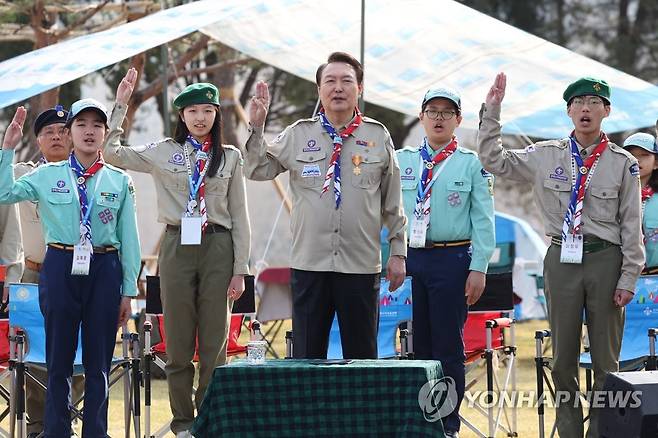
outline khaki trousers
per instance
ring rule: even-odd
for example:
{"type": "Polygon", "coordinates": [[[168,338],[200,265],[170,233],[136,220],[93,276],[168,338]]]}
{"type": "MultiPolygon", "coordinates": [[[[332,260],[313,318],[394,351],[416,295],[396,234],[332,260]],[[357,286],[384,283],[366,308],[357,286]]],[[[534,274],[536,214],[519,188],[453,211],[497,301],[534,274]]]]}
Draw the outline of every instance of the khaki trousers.
{"type": "Polygon", "coordinates": [[[161,289],[166,339],[167,364],[165,368],[168,385],[170,404],[173,416],[170,429],[175,433],[190,429],[194,418],[194,406],[199,408],[215,367],[225,363],[229,316],[232,304],[227,297],[227,291],[233,272],[233,245],[230,231],[204,234],[200,245],[180,245],[180,233],[167,229],[159,254],[161,289]],[[192,397],[195,368],[192,362],[198,336],[199,382],[193,404],[192,397]]]}
{"type": "MultiPolygon", "coordinates": [[[[614,246],[592,253],[584,254],[582,264],[570,264],[560,263],[560,246],[550,245],[544,261],[545,292],[548,302],[550,326],[552,331],[553,365],[552,375],[556,390],[564,393],[556,397],[556,416],[559,435],[563,438],[582,438],[584,430],[582,404],[578,398],[579,388],[579,356],[581,352],[581,337],[584,309],[589,339],[594,375],[593,391],[602,390],[607,374],[618,370],[618,361],[624,325],[624,309],[613,304],[613,297],[620,274],[622,259],[620,247],[614,246]],[[557,405],[557,399],[566,398],[568,393],[568,400],[557,405]]],[[[598,438],[599,409],[590,409],[590,419],[587,438],[598,438]]]]}

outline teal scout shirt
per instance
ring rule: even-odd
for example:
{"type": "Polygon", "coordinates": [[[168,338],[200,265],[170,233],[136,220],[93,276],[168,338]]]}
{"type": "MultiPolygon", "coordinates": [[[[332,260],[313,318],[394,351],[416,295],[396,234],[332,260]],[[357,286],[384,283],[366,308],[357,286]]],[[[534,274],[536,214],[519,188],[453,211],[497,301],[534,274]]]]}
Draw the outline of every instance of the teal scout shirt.
{"type": "MultiPolygon", "coordinates": [[[[80,206],[77,194],[77,186],[73,186],[74,178],[67,161],[45,164],[14,181],[12,163],[14,156],[14,150],[2,150],[0,157],[0,203],[6,204],[27,200],[39,202],[38,207],[46,243],[78,244],[80,237],[80,206]]],[[[126,296],[137,296],[137,278],[141,261],[141,254],[136,220],[134,190],[130,176],[121,170],[107,164],[87,181],[88,197],[91,207],[92,246],[113,246],[118,249],[123,271],[123,281],[122,294],[126,296]],[[97,181],[100,177],[100,182],[97,188],[97,181]]]]}
{"type": "MultiPolygon", "coordinates": [[[[495,248],[495,229],[493,199],[493,176],[484,171],[476,153],[458,146],[457,150],[452,156],[432,187],[430,203],[430,223],[427,236],[428,240],[438,242],[443,241],[472,240],[473,249],[470,270],[486,273],[489,261],[495,248]]],[[[401,170],[401,180],[404,208],[409,227],[413,219],[420,176],[420,147],[406,147],[396,152],[401,170]]],[[[432,158],[438,153],[428,148],[432,158]]],[[[434,172],[441,168],[440,164],[434,168],[434,172]]]]}
{"type": "Polygon", "coordinates": [[[658,195],[653,195],[645,203],[643,215],[643,229],[645,238],[646,258],[646,267],[654,267],[658,266],[658,195]]]}

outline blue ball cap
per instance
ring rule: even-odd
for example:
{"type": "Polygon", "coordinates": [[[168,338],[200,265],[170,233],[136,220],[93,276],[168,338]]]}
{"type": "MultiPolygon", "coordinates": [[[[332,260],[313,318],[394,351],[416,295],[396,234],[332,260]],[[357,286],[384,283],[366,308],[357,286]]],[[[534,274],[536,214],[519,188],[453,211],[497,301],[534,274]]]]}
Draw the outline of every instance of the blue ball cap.
{"type": "Polygon", "coordinates": [[[457,109],[461,111],[461,102],[460,95],[455,91],[451,89],[444,87],[439,87],[428,90],[425,95],[422,102],[421,107],[423,107],[431,100],[437,98],[443,98],[451,101],[456,105],[457,109]]]}
{"type": "Polygon", "coordinates": [[[630,147],[639,147],[655,154],[658,154],[658,151],[656,145],[656,139],[652,135],[645,133],[635,133],[627,138],[623,143],[623,147],[626,149],[630,147]]]}
{"type": "Polygon", "coordinates": [[[88,110],[93,110],[97,112],[101,117],[106,126],[107,126],[108,117],[106,108],[103,104],[96,100],[92,98],[87,98],[79,100],[72,104],[71,108],[68,114],[68,117],[66,122],[66,126],[69,127],[74,119],[83,111],[88,110]]]}

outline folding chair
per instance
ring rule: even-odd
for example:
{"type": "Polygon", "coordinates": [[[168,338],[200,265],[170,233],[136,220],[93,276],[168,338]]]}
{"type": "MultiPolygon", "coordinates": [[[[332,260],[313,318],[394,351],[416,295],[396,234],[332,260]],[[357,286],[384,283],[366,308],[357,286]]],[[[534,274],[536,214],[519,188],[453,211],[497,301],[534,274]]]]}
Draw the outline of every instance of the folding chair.
{"type": "Polygon", "coordinates": [[[278,353],[273,349],[272,344],[282,329],[284,321],[292,318],[292,294],[290,285],[291,277],[291,272],[289,267],[275,267],[263,270],[256,278],[256,292],[259,298],[259,302],[256,314],[256,319],[263,325],[267,325],[267,323],[272,323],[263,334],[263,338],[267,343],[267,352],[275,358],[279,358],[278,353]]]}
{"type": "MultiPolygon", "coordinates": [[[[658,274],[639,277],[636,287],[636,291],[632,301],[625,308],[626,315],[621,349],[619,357],[619,371],[636,371],[655,368],[655,326],[658,315],[658,274]],[[649,338],[649,346],[644,339],[647,333],[649,338]]],[[[552,366],[552,360],[544,355],[540,349],[544,341],[550,338],[550,330],[536,331],[536,365],[538,402],[538,413],[540,437],[544,437],[544,413],[542,400],[545,400],[544,389],[545,384],[554,400],[555,392],[547,372],[552,366]]],[[[592,364],[589,352],[585,351],[580,357],[580,367],[586,369],[586,392],[592,391],[592,364]]],[[[557,426],[554,424],[549,435],[551,437],[555,436],[557,426]]],[[[584,422],[589,420],[589,415],[584,418],[584,422]]]]}
{"type": "MultiPolygon", "coordinates": [[[[397,347],[396,342],[398,330],[407,328],[411,332],[412,316],[412,295],[411,278],[407,277],[399,288],[392,292],[388,291],[389,282],[385,279],[381,280],[379,296],[379,320],[377,342],[379,359],[393,358],[402,356],[397,347]]],[[[330,331],[327,355],[328,359],[343,359],[343,354],[338,321],[335,315],[330,331]]]]}
{"type": "MultiPolygon", "coordinates": [[[[38,294],[38,286],[34,284],[17,284],[10,284],[9,293],[10,355],[14,361],[13,376],[14,385],[10,402],[11,407],[10,430],[13,437],[15,430],[19,437],[24,437],[26,432],[27,418],[25,414],[25,381],[30,378],[39,387],[45,391],[47,382],[43,382],[30,371],[33,368],[46,370],[45,349],[45,332],[43,316],[39,307],[38,294]]],[[[124,382],[124,413],[126,438],[130,436],[131,421],[132,419],[136,438],[140,436],[140,371],[139,357],[129,356],[129,342],[136,353],[139,345],[137,334],[127,332],[127,328],[124,324],[122,335],[123,358],[113,359],[108,378],[110,388],[119,381],[124,382]]],[[[82,358],[82,344],[79,333],[78,346],[74,363],[74,375],[83,375],[82,358]]],[[[72,402],[72,419],[82,419],[83,408],[77,407],[85,401],[84,396],[72,402]]]]}
{"type": "MultiPolygon", "coordinates": [[[[170,423],[163,424],[155,433],[151,435],[151,415],[152,401],[151,392],[152,370],[151,365],[154,364],[164,372],[166,363],[166,333],[164,327],[164,319],[160,291],[160,278],[156,276],[146,276],[146,318],[144,322],[144,360],[145,418],[144,422],[145,436],[149,438],[162,438],[170,431],[170,423]],[[159,341],[153,344],[152,339],[155,324],[156,324],[159,341]]],[[[255,314],[254,276],[245,276],[245,290],[240,299],[234,302],[231,317],[227,342],[227,357],[246,353],[246,346],[240,345],[238,341],[243,323],[245,314],[255,314]]],[[[198,355],[196,351],[193,360],[198,362],[198,355]]]]}
{"type": "MultiPolygon", "coordinates": [[[[13,381],[12,377],[12,369],[10,365],[9,325],[9,320],[3,317],[0,321],[0,397],[5,400],[6,405],[0,414],[0,422],[4,420],[10,414],[11,387],[13,381]],[[9,388],[4,385],[5,383],[9,383],[9,388]]],[[[10,436],[9,432],[2,428],[0,428],[0,437],[10,436]]]]}
{"type": "MultiPolygon", "coordinates": [[[[513,396],[516,392],[516,358],[514,309],[511,271],[506,272],[501,268],[492,270],[499,273],[488,274],[484,293],[478,302],[470,308],[464,330],[464,338],[466,361],[466,391],[470,390],[485,377],[487,394],[484,406],[480,404],[480,397],[472,399],[474,410],[487,418],[487,430],[486,434],[479,429],[460,412],[460,420],[479,437],[494,437],[500,429],[509,437],[517,436],[517,417],[516,406],[507,406],[508,390],[513,396]],[[506,328],[509,336],[505,335],[506,328]]],[[[505,246],[504,250],[508,255],[505,260],[513,262],[513,246],[505,246]]]]}

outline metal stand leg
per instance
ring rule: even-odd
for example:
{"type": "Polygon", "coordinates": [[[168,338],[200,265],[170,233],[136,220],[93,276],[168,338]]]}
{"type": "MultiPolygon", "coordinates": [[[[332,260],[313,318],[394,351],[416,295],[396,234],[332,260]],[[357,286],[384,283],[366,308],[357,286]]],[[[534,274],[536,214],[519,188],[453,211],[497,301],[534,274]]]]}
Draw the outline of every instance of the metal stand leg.
{"type": "Polygon", "coordinates": [[[544,407],[545,400],[544,385],[544,376],[545,378],[544,369],[545,363],[543,355],[543,339],[551,337],[551,332],[548,330],[540,330],[535,332],[536,353],[535,357],[536,373],[537,395],[537,410],[539,422],[539,438],[545,438],[544,407]]]}
{"type": "Polygon", "coordinates": [[[141,438],[141,425],[140,421],[141,415],[141,401],[140,396],[141,380],[140,359],[139,352],[140,348],[139,343],[139,335],[136,333],[131,333],[130,338],[132,346],[132,358],[131,362],[132,374],[133,400],[132,406],[133,412],[133,421],[136,438],[141,438]]]}
{"type": "Polygon", "coordinates": [[[16,379],[15,392],[16,410],[17,436],[20,438],[25,438],[27,433],[27,420],[25,412],[25,363],[24,361],[25,335],[23,331],[19,329],[16,335],[17,356],[16,369],[16,379]]]}
{"type": "MultiPolygon", "coordinates": [[[[128,366],[129,361],[128,348],[129,337],[127,327],[124,323],[121,336],[122,342],[122,348],[124,368],[128,366]]],[[[124,418],[125,438],[130,438],[130,430],[131,410],[130,403],[124,403],[124,418]]],[[[131,396],[130,387],[130,373],[124,369],[123,373],[124,393],[124,401],[130,400],[131,396]]]]}
{"type": "Polygon", "coordinates": [[[649,344],[649,355],[647,361],[646,370],[650,371],[651,370],[658,370],[657,364],[656,347],[656,337],[658,332],[658,328],[651,328],[648,330],[649,344]]]}
{"type": "Polygon", "coordinates": [[[145,417],[144,421],[145,433],[145,438],[152,438],[150,431],[151,426],[150,422],[151,416],[151,366],[153,359],[153,355],[151,351],[151,337],[152,325],[146,316],[147,319],[144,323],[144,334],[145,338],[144,355],[144,391],[145,417]]]}
{"type": "Polygon", "coordinates": [[[486,347],[484,355],[486,364],[487,397],[486,398],[488,415],[488,438],[493,438],[495,434],[494,427],[494,412],[493,393],[494,389],[493,374],[493,350],[492,346],[493,342],[492,337],[492,332],[495,322],[488,319],[485,324],[486,330],[486,347]]]}

